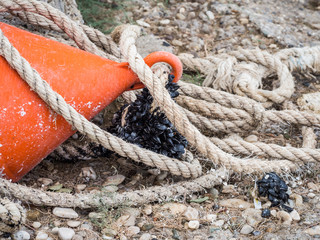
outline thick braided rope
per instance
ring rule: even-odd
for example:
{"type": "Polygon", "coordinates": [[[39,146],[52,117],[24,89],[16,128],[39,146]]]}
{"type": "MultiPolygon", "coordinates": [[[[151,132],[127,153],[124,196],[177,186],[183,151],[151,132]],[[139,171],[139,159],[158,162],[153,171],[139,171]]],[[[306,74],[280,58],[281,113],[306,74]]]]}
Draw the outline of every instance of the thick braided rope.
{"type": "Polygon", "coordinates": [[[181,182],[165,186],[160,186],[150,187],[144,190],[139,190],[120,193],[112,193],[105,194],[102,192],[95,194],[88,193],[88,194],[73,194],[49,192],[13,183],[5,179],[0,178],[0,195],[2,194],[6,196],[14,197],[28,203],[39,206],[53,206],[79,208],[85,209],[86,208],[97,208],[102,206],[108,208],[124,205],[136,206],[151,202],[160,201],[169,201],[174,199],[178,196],[182,196],[206,189],[209,189],[222,183],[227,174],[225,170],[221,169],[215,171],[192,180],[193,181],[181,181],[181,182]]]}
{"type": "Polygon", "coordinates": [[[192,164],[163,156],[148,150],[139,148],[137,145],[127,143],[121,139],[116,137],[109,133],[102,130],[98,127],[90,122],[76,111],[76,110],[66,103],[62,96],[53,91],[47,82],[44,81],[37,72],[30,65],[9,42],[7,38],[3,34],[0,30],[0,53],[8,62],[12,68],[16,70],[21,77],[28,83],[32,90],[36,92],[53,110],[60,114],[74,127],[80,132],[94,141],[115,152],[122,156],[128,157],[138,162],[142,162],[148,166],[157,167],[162,170],[169,171],[173,174],[177,175],[181,175],[188,178],[191,177],[198,177],[201,173],[201,167],[199,163],[192,164]]]}
{"type": "Polygon", "coordinates": [[[185,115],[183,115],[180,109],[172,99],[164,87],[159,83],[159,79],[155,76],[153,74],[151,70],[144,62],[142,58],[138,53],[135,46],[135,40],[139,34],[140,28],[132,27],[131,26],[124,29],[120,41],[120,48],[123,54],[128,61],[131,68],[137,74],[139,78],[149,90],[158,105],[168,118],[175,126],[180,133],[186,137],[190,144],[196,147],[198,151],[218,164],[222,164],[228,168],[240,172],[246,171],[244,172],[264,171],[267,169],[273,169],[276,171],[282,169],[286,169],[294,167],[294,164],[286,161],[284,162],[281,161],[273,162],[260,161],[255,159],[248,159],[244,160],[235,158],[225,153],[215,146],[209,139],[202,135],[196,127],[190,123],[185,115]]]}

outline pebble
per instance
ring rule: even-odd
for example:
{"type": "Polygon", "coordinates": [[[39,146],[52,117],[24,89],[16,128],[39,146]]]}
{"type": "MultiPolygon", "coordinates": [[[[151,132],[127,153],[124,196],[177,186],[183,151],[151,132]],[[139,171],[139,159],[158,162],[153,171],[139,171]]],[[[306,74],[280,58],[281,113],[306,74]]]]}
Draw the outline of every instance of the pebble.
{"type": "Polygon", "coordinates": [[[144,21],[142,20],[144,19],[140,19],[136,21],[138,25],[139,25],[143,27],[148,27],[149,29],[150,25],[151,24],[149,24],[144,21]]]}
{"type": "Polygon", "coordinates": [[[83,223],[80,228],[82,229],[86,229],[91,230],[93,229],[92,225],[91,225],[88,223],[83,223]]]}
{"type": "Polygon", "coordinates": [[[105,217],[105,214],[101,212],[90,212],[88,215],[89,218],[92,219],[101,219],[105,217]]]}
{"type": "Polygon", "coordinates": [[[74,219],[72,218],[77,218],[78,216],[78,215],[73,209],[69,208],[65,208],[55,207],[53,210],[53,214],[56,216],[63,218],[74,219]]]}
{"type": "Polygon", "coordinates": [[[29,240],[30,238],[30,234],[28,232],[21,230],[19,231],[18,232],[14,234],[14,239],[17,240],[29,240]]]}
{"type": "Polygon", "coordinates": [[[292,219],[292,220],[296,221],[300,221],[300,217],[299,213],[295,210],[293,210],[290,214],[290,215],[292,219]]]}
{"type": "Polygon", "coordinates": [[[40,178],[39,177],[38,182],[44,186],[47,186],[53,183],[53,180],[49,178],[40,178]]]}
{"type": "Polygon", "coordinates": [[[212,225],[216,227],[222,227],[224,224],[224,220],[219,220],[212,223],[212,225]]]}
{"type": "Polygon", "coordinates": [[[109,176],[107,177],[105,183],[104,181],[103,186],[112,185],[118,185],[122,183],[125,179],[125,176],[118,174],[119,175],[109,176]]]}
{"type": "Polygon", "coordinates": [[[135,235],[139,233],[140,232],[140,228],[136,226],[131,226],[127,228],[125,232],[126,236],[130,237],[135,235]]]}
{"type": "Polygon", "coordinates": [[[57,227],[55,227],[51,230],[53,234],[58,234],[59,228],[57,227]]]}
{"type": "Polygon", "coordinates": [[[211,188],[209,192],[212,196],[214,199],[218,198],[219,194],[219,191],[215,188],[211,188]]]}
{"type": "Polygon", "coordinates": [[[315,226],[311,228],[306,229],[304,232],[312,236],[316,235],[320,235],[320,225],[316,225],[318,226],[315,226]]]}
{"type": "Polygon", "coordinates": [[[313,199],[316,195],[315,194],[311,192],[310,194],[309,192],[307,196],[311,199],[313,199]]]}
{"type": "Polygon", "coordinates": [[[262,211],[257,209],[249,208],[242,213],[242,216],[246,219],[247,223],[248,224],[253,227],[256,227],[259,223],[263,221],[263,219],[261,215],[262,211]]]}
{"type": "Polygon", "coordinates": [[[188,224],[188,228],[193,230],[198,229],[200,225],[199,221],[195,220],[191,220],[193,221],[189,221],[188,224]]]}
{"type": "Polygon", "coordinates": [[[102,191],[107,192],[108,192],[112,193],[117,191],[118,189],[118,187],[114,185],[109,185],[104,187],[103,186],[102,191]]]}
{"type": "Polygon", "coordinates": [[[152,205],[146,205],[143,210],[143,213],[147,215],[150,215],[152,213],[153,209],[152,210],[152,205]]]}
{"type": "Polygon", "coordinates": [[[254,135],[250,135],[245,138],[243,139],[246,141],[251,143],[259,141],[258,140],[258,136],[254,135]]]}
{"type": "Polygon", "coordinates": [[[147,224],[143,224],[143,226],[141,228],[142,231],[147,231],[153,228],[154,228],[154,224],[150,223],[145,223],[147,224]]]}
{"type": "Polygon", "coordinates": [[[145,233],[138,239],[141,240],[150,240],[151,238],[151,234],[147,233],[145,233]]]}
{"type": "Polygon", "coordinates": [[[137,209],[132,208],[128,208],[123,214],[116,222],[119,226],[134,226],[136,222],[136,218],[140,215],[140,211],[137,209]]]}
{"type": "Polygon", "coordinates": [[[78,184],[78,186],[77,184],[75,188],[77,192],[83,191],[86,187],[86,185],[84,184],[78,184]]]}
{"type": "Polygon", "coordinates": [[[103,234],[110,237],[115,237],[113,236],[117,235],[117,231],[113,229],[109,228],[105,228],[100,232],[103,234]]]}
{"type": "Polygon", "coordinates": [[[41,227],[41,223],[39,222],[33,222],[32,224],[33,228],[37,229],[41,227]]]}
{"type": "Polygon", "coordinates": [[[70,228],[69,228],[61,227],[63,228],[59,228],[58,233],[59,238],[62,240],[71,240],[75,234],[74,230],[70,228]]]}
{"type": "Polygon", "coordinates": [[[75,234],[73,238],[71,239],[74,240],[84,240],[84,239],[81,235],[75,234]]]}
{"type": "Polygon", "coordinates": [[[195,18],[196,14],[195,12],[191,12],[188,14],[188,18],[191,19],[195,18]]]}
{"type": "Polygon", "coordinates": [[[39,233],[37,234],[35,239],[38,240],[47,240],[48,236],[48,234],[44,232],[40,231],[41,232],[37,232],[39,233]]]}
{"type": "Polygon", "coordinates": [[[291,194],[290,198],[295,200],[295,206],[299,207],[303,205],[303,199],[301,195],[297,194],[291,194]]]}
{"type": "Polygon", "coordinates": [[[91,167],[83,167],[81,170],[81,172],[79,176],[82,177],[88,181],[91,179],[92,180],[96,180],[97,176],[93,168],[91,167]]]}
{"type": "Polygon", "coordinates": [[[237,198],[233,199],[228,199],[220,201],[220,205],[224,207],[231,208],[247,209],[251,207],[251,204],[243,200],[239,199],[235,199],[237,198]]]}
{"type": "Polygon", "coordinates": [[[238,194],[236,190],[235,189],[234,185],[223,185],[222,192],[222,193],[229,194],[227,193],[234,194],[238,194]]]}
{"type": "Polygon", "coordinates": [[[206,11],[206,15],[208,16],[209,20],[213,21],[215,19],[214,14],[212,11],[206,11]]]}
{"type": "Polygon", "coordinates": [[[168,19],[164,19],[160,21],[161,26],[162,25],[166,25],[170,24],[170,20],[168,19]]]}
{"type": "Polygon", "coordinates": [[[186,16],[184,14],[178,13],[177,12],[176,17],[181,20],[185,20],[186,18],[186,16]]]}
{"type": "Polygon", "coordinates": [[[245,224],[242,228],[240,232],[242,234],[246,235],[251,233],[252,231],[253,233],[254,228],[247,224],[245,224]]]}
{"type": "Polygon", "coordinates": [[[182,41],[175,39],[172,41],[172,45],[181,47],[182,46],[184,45],[182,41]]]}
{"type": "Polygon", "coordinates": [[[243,25],[245,25],[249,23],[249,19],[247,18],[240,18],[240,23],[243,25]]]}
{"type": "Polygon", "coordinates": [[[31,221],[35,221],[40,217],[41,213],[39,211],[35,210],[30,210],[28,211],[27,212],[27,219],[31,221]]]}
{"type": "Polygon", "coordinates": [[[204,216],[204,220],[209,221],[212,223],[217,219],[217,215],[215,214],[208,214],[204,216]]]}
{"type": "Polygon", "coordinates": [[[183,204],[177,203],[167,203],[162,206],[162,209],[167,209],[169,210],[171,214],[178,215],[183,213],[187,210],[187,206],[183,204]]]}
{"type": "Polygon", "coordinates": [[[199,213],[197,209],[190,207],[188,207],[184,213],[183,215],[185,216],[187,220],[195,220],[199,218],[199,213]]]}
{"type": "Polygon", "coordinates": [[[320,187],[314,183],[313,182],[309,182],[307,185],[309,189],[312,189],[314,191],[319,191],[320,189],[319,190],[320,187]]]}
{"type": "Polygon", "coordinates": [[[69,220],[68,222],[67,220],[67,225],[70,227],[74,228],[78,227],[81,223],[80,221],[75,221],[69,220]]]}
{"type": "Polygon", "coordinates": [[[281,220],[284,225],[291,225],[292,219],[291,215],[288,212],[284,211],[279,211],[277,214],[277,218],[281,220]]]}
{"type": "Polygon", "coordinates": [[[271,210],[270,212],[273,217],[276,217],[277,215],[277,211],[275,210],[271,210]]]}

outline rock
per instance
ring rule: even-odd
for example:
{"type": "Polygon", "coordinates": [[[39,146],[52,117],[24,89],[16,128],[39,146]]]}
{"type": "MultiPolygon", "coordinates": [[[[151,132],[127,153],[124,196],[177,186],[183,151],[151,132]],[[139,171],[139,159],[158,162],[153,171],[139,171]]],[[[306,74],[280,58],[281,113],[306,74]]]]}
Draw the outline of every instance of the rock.
{"type": "Polygon", "coordinates": [[[139,233],[140,232],[140,228],[136,226],[131,226],[129,227],[125,230],[125,232],[126,236],[131,237],[139,233]]]}
{"type": "Polygon", "coordinates": [[[83,178],[87,181],[92,180],[96,180],[97,176],[93,168],[91,167],[83,167],[81,170],[81,172],[79,176],[83,178]]]}
{"type": "Polygon", "coordinates": [[[232,208],[247,209],[251,207],[251,204],[243,200],[239,199],[235,199],[237,198],[233,199],[228,199],[220,201],[220,206],[226,207],[228,208],[232,208]]]}
{"type": "Polygon", "coordinates": [[[61,227],[63,228],[59,228],[58,233],[59,238],[62,240],[71,240],[75,234],[74,230],[70,228],[69,228],[61,227]]]}
{"type": "Polygon", "coordinates": [[[204,216],[204,220],[208,221],[212,223],[216,220],[217,216],[216,214],[208,214],[204,216]]]}
{"type": "Polygon", "coordinates": [[[35,229],[37,229],[41,227],[41,223],[39,222],[33,222],[32,225],[35,229]]]}
{"type": "Polygon", "coordinates": [[[170,20],[168,19],[164,19],[160,21],[161,26],[162,25],[166,25],[170,24],[170,20]]]}
{"type": "Polygon", "coordinates": [[[178,215],[183,213],[187,210],[187,206],[183,204],[177,203],[167,203],[162,206],[162,209],[168,209],[170,212],[171,213],[175,215],[178,215]]]}
{"type": "Polygon", "coordinates": [[[184,213],[183,215],[187,218],[186,219],[190,221],[191,220],[195,220],[199,218],[199,213],[197,209],[190,207],[188,207],[184,213]]]}
{"type": "Polygon", "coordinates": [[[211,188],[209,192],[214,199],[218,198],[219,194],[219,191],[215,188],[211,188]]]}
{"type": "Polygon", "coordinates": [[[83,191],[86,187],[86,185],[84,184],[78,184],[78,186],[77,184],[75,188],[77,192],[79,192],[83,191]]]}
{"type": "Polygon", "coordinates": [[[105,228],[100,232],[103,234],[107,236],[112,237],[116,236],[118,234],[116,230],[109,228],[105,228]]]}
{"type": "Polygon", "coordinates": [[[307,196],[311,199],[313,199],[316,195],[315,194],[311,192],[312,193],[308,193],[307,196]]]}
{"type": "Polygon", "coordinates": [[[53,180],[49,178],[39,178],[38,181],[42,186],[47,186],[53,183],[53,180]]]}
{"type": "Polygon", "coordinates": [[[240,23],[243,25],[245,25],[249,23],[249,19],[247,18],[240,18],[240,23]]]}
{"type": "Polygon", "coordinates": [[[253,233],[254,228],[247,224],[245,224],[242,228],[240,232],[242,234],[246,235],[251,233],[252,231],[253,233]]]}
{"type": "Polygon", "coordinates": [[[239,193],[235,190],[234,185],[223,185],[222,192],[222,193],[229,194],[227,193],[233,194],[237,194],[239,193]]]}
{"type": "Polygon", "coordinates": [[[115,176],[110,176],[106,178],[106,180],[103,184],[103,186],[114,185],[118,185],[122,183],[125,180],[125,176],[121,175],[113,175],[115,176]]]}
{"type": "Polygon", "coordinates": [[[149,29],[150,25],[151,24],[146,23],[143,19],[140,19],[136,21],[138,25],[139,25],[143,27],[148,27],[149,29]]]}
{"type": "Polygon", "coordinates": [[[216,227],[222,227],[224,224],[224,220],[219,220],[212,223],[212,225],[216,227]]]}
{"type": "Polygon", "coordinates": [[[209,20],[212,21],[215,19],[214,13],[211,11],[206,11],[206,14],[209,20]]]}
{"type": "Polygon", "coordinates": [[[290,215],[292,219],[292,220],[296,221],[300,221],[300,217],[299,213],[295,210],[293,210],[290,214],[290,215]]]}
{"type": "Polygon", "coordinates": [[[297,194],[292,194],[291,193],[290,198],[295,200],[295,206],[300,207],[303,205],[303,199],[301,195],[297,194]]]}
{"type": "Polygon", "coordinates": [[[68,222],[67,220],[67,225],[70,227],[74,228],[78,227],[81,223],[80,221],[75,221],[69,220],[68,222]]]}
{"type": "Polygon", "coordinates": [[[318,226],[315,226],[311,228],[306,229],[304,232],[312,236],[316,235],[320,235],[320,225],[316,225],[318,226]]]}
{"type": "Polygon", "coordinates": [[[209,25],[205,23],[204,23],[201,29],[202,32],[206,34],[210,34],[212,30],[210,27],[210,25],[209,25]]]}
{"type": "Polygon", "coordinates": [[[309,182],[307,185],[309,189],[313,189],[311,190],[318,192],[320,189],[320,187],[314,183],[313,182],[309,182]]]}
{"type": "Polygon", "coordinates": [[[150,215],[152,213],[153,209],[152,210],[152,205],[146,205],[143,210],[143,213],[147,215],[150,215]]]}
{"type": "Polygon", "coordinates": [[[186,16],[184,14],[178,13],[177,12],[176,17],[180,20],[185,20],[186,18],[186,16]]]}
{"type": "Polygon", "coordinates": [[[264,218],[269,218],[271,214],[270,209],[266,208],[265,207],[262,211],[261,217],[262,216],[264,218]]]}
{"type": "Polygon", "coordinates": [[[72,218],[77,218],[78,216],[78,215],[73,209],[69,208],[65,208],[55,207],[53,210],[53,214],[56,216],[63,218],[74,219],[72,218]]]}
{"type": "Polygon", "coordinates": [[[277,211],[275,210],[271,210],[270,212],[273,217],[276,217],[277,215],[277,211]]]}
{"type": "Polygon", "coordinates": [[[175,39],[172,41],[172,45],[181,47],[182,46],[184,45],[182,41],[175,39]]]}
{"type": "Polygon", "coordinates": [[[145,233],[138,239],[141,240],[150,240],[151,238],[151,234],[147,233],[145,233]]]}
{"type": "Polygon", "coordinates": [[[14,239],[17,240],[28,240],[30,239],[30,235],[27,231],[21,230],[17,232],[14,234],[14,239]]]}
{"type": "Polygon", "coordinates": [[[154,224],[150,223],[145,223],[147,224],[143,224],[141,228],[142,231],[147,231],[153,228],[154,228],[154,224]]]}
{"type": "Polygon", "coordinates": [[[92,219],[101,219],[105,217],[105,214],[101,212],[90,212],[88,215],[89,218],[92,219]]]}
{"type": "Polygon", "coordinates": [[[93,229],[92,225],[88,223],[83,223],[80,228],[82,229],[86,229],[91,230],[93,229]]]}
{"type": "Polygon", "coordinates": [[[38,240],[47,240],[48,236],[48,234],[44,232],[40,231],[41,232],[38,232],[35,239],[38,240]]]}
{"type": "Polygon", "coordinates": [[[251,143],[259,141],[258,140],[258,136],[254,135],[250,135],[245,138],[243,139],[246,141],[251,143]]]}
{"type": "Polygon", "coordinates": [[[39,211],[35,210],[30,210],[28,211],[27,212],[27,219],[31,221],[35,221],[39,219],[38,218],[42,215],[41,214],[39,211]]]}
{"type": "Polygon", "coordinates": [[[84,240],[84,239],[81,235],[75,234],[73,238],[71,239],[74,240],[84,240]]]}
{"type": "Polygon", "coordinates": [[[287,225],[291,225],[292,219],[291,215],[288,212],[284,211],[279,211],[277,214],[277,218],[281,220],[282,222],[282,224],[287,225]]]}
{"type": "Polygon", "coordinates": [[[192,19],[196,17],[196,13],[194,12],[189,12],[188,17],[190,19],[192,19]]]}
{"type": "Polygon", "coordinates": [[[54,227],[52,230],[53,235],[54,234],[58,234],[59,228],[58,227],[54,227]]]}
{"type": "Polygon", "coordinates": [[[195,220],[191,220],[193,221],[189,221],[188,224],[188,228],[193,230],[198,229],[200,225],[199,221],[195,220]]]}
{"type": "Polygon", "coordinates": [[[249,208],[242,213],[242,216],[246,219],[247,223],[248,224],[253,227],[256,227],[259,223],[263,221],[263,219],[261,215],[262,211],[257,209],[249,208]]]}
{"type": "Polygon", "coordinates": [[[113,185],[107,185],[109,186],[104,186],[102,189],[102,191],[106,192],[110,192],[110,193],[118,191],[119,188],[117,186],[113,185]]]}

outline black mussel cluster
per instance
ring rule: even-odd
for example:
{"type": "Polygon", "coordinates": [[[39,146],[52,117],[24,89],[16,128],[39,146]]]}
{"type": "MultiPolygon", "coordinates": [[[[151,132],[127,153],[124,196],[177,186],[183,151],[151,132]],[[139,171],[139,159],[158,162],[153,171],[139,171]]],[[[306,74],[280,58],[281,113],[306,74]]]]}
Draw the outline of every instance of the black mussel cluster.
{"type": "MultiPolygon", "coordinates": [[[[153,98],[147,88],[144,88],[141,94],[138,95],[136,101],[128,105],[123,106],[114,116],[112,122],[112,126],[107,130],[111,133],[127,141],[138,145],[139,146],[170,157],[176,158],[180,158],[185,151],[185,147],[187,146],[187,140],[176,130],[171,122],[166,118],[165,114],[160,111],[159,107],[152,109],[153,98]]],[[[178,90],[179,86],[173,82],[174,76],[169,74],[169,80],[166,86],[166,88],[173,99],[179,95],[178,90]]]]}
{"type": "Polygon", "coordinates": [[[274,172],[270,172],[265,175],[262,179],[257,182],[259,195],[263,197],[268,197],[268,200],[272,201],[271,202],[271,207],[278,206],[279,206],[283,209],[288,212],[290,212],[294,209],[284,204],[288,201],[289,197],[289,196],[287,192],[288,191],[288,187],[284,181],[275,173],[274,172]]]}

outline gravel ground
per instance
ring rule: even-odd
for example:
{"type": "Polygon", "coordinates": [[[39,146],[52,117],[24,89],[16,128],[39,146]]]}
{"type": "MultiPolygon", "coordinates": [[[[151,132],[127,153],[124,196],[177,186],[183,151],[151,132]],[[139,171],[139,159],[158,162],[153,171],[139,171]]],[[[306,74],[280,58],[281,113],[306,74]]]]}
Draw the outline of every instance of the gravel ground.
{"type": "MultiPolygon", "coordinates": [[[[226,177],[222,185],[206,190],[201,193],[184,196],[178,199],[159,202],[137,208],[125,207],[110,209],[103,208],[90,211],[77,209],[41,208],[27,205],[27,224],[15,235],[15,239],[44,239],[72,239],[76,240],[87,239],[138,239],[142,240],[171,239],[314,239],[320,239],[320,170],[318,165],[305,166],[299,173],[281,176],[289,186],[290,196],[289,205],[295,210],[290,213],[273,206],[270,218],[261,218],[262,209],[255,209],[253,198],[251,193],[259,176],[233,174],[226,177]]],[[[218,1],[148,1],[134,0],[122,11],[115,11],[114,15],[115,19],[124,19],[122,15],[144,28],[145,35],[139,42],[139,50],[144,56],[149,52],[162,49],[176,53],[187,52],[199,57],[236,50],[239,46],[247,49],[260,48],[272,52],[282,48],[320,45],[320,3],[316,0],[286,0],[280,1],[274,0],[264,1],[260,0],[218,1]]],[[[45,160],[21,180],[21,184],[56,192],[82,192],[96,194],[102,187],[105,192],[121,192],[156,185],[163,185],[180,180],[167,174],[154,175],[144,166],[136,166],[129,160],[113,155],[103,159],[95,159],[73,163],[49,159],[45,160]]],[[[296,126],[283,125],[279,126],[270,126],[262,132],[252,132],[245,137],[247,141],[261,141],[283,145],[301,146],[300,129],[296,126]]],[[[296,76],[298,92],[320,91],[318,75],[313,80],[300,76],[296,76]],[[301,84],[307,82],[312,84],[301,84]]],[[[202,79],[196,75],[184,75],[185,80],[202,79]]],[[[260,199],[263,208],[269,208],[270,202],[265,199],[260,199]]]]}

